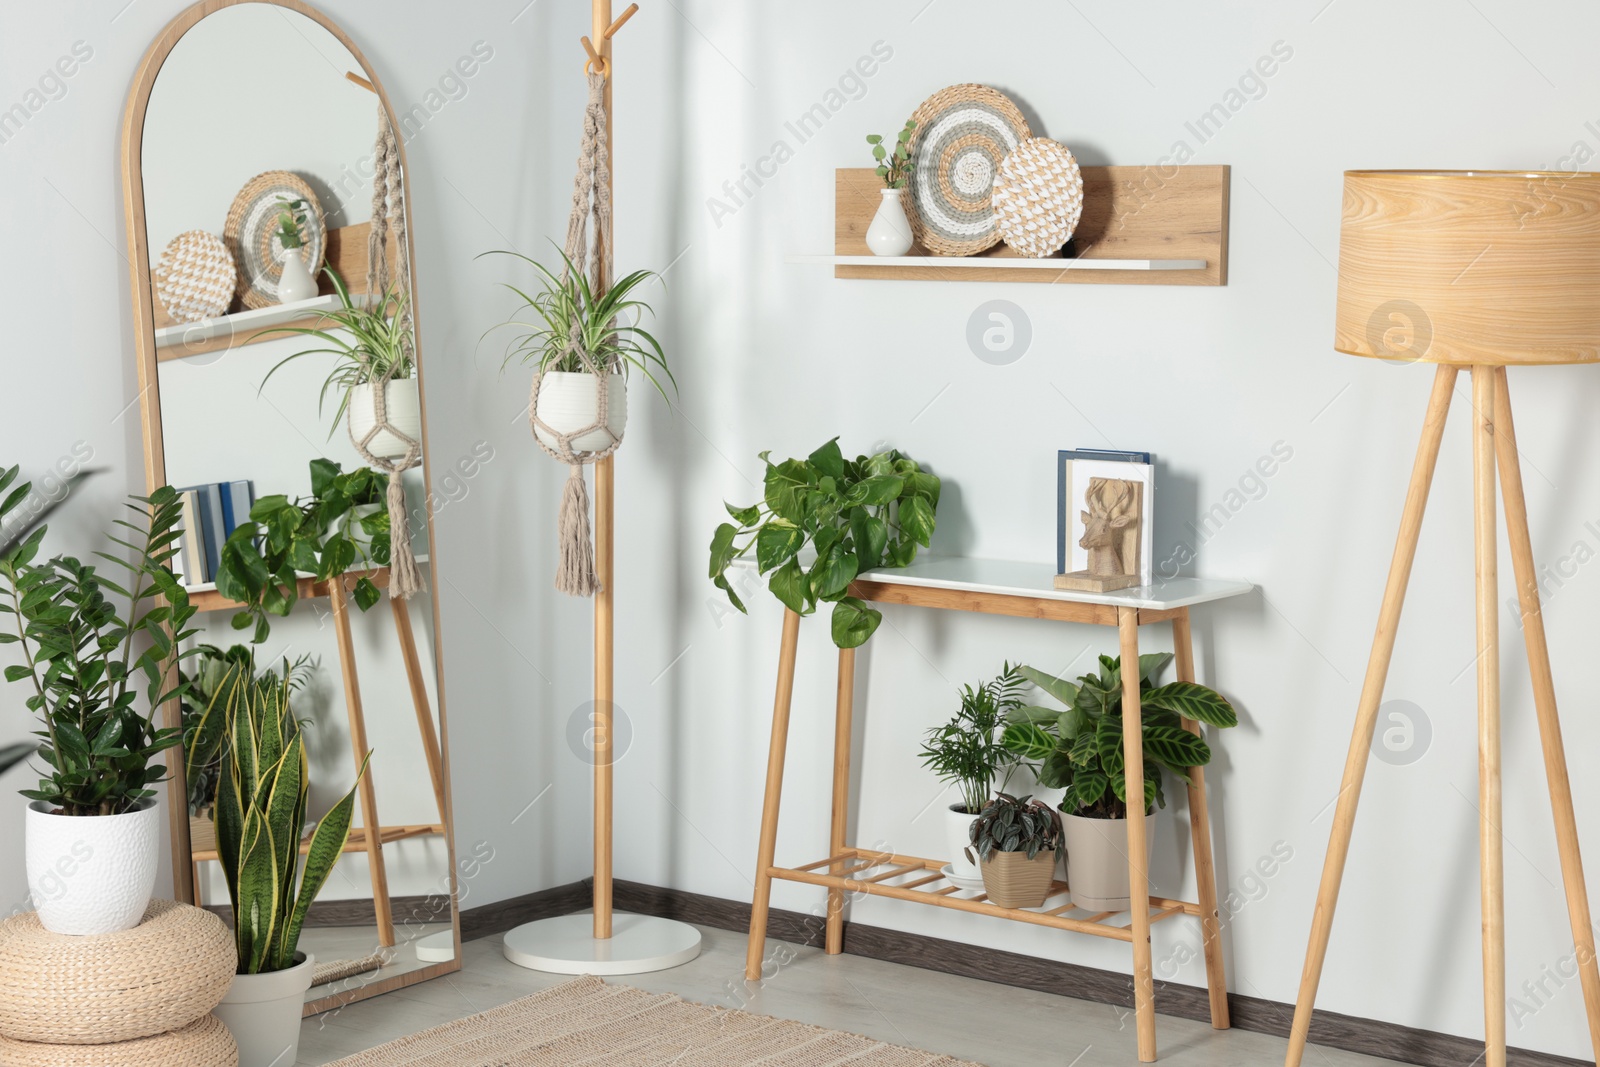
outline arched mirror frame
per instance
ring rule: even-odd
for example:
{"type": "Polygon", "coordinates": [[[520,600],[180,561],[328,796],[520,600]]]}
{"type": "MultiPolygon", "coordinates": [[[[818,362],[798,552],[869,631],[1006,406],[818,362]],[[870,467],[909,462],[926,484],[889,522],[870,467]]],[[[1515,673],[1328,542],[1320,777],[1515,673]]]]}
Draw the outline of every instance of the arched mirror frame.
{"type": "MultiPolygon", "coordinates": [[[[135,342],[147,489],[151,491],[167,483],[150,259],[146,221],[142,153],[146,113],[153,87],[167,58],[185,34],[208,15],[246,3],[268,4],[299,13],[321,25],[357,60],[395,130],[400,129],[391,102],[373,68],[357,44],[328,16],[299,0],[199,0],[176,16],[150,46],[136,71],[124,113],[121,163],[129,265],[133,333],[135,342]]],[[[442,665],[443,658],[435,557],[429,591],[434,631],[434,666],[437,683],[438,722],[445,804],[444,831],[450,890],[450,908],[455,950],[453,958],[388,978],[366,982],[306,1004],[307,1016],[461,970],[461,940],[449,752],[442,665]]],[[[169,760],[168,800],[174,891],[177,900],[192,903],[195,898],[183,761],[169,760]]],[[[417,309],[413,301],[412,316],[424,442],[427,436],[425,370],[417,309]]],[[[403,140],[396,138],[402,177],[402,210],[411,219],[410,176],[403,140]]],[[[162,708],[165,726],[181,727],[181,710],[175,700],[162,708]]],[[[420,461],[426,498],[433,499],[429,453],[425,447],[420,461]]],[[[409,240],[402,261],[410,277],[415,279],[415,252],[409,240]]],[[[429,546],[435,545],[432,509],[424,509],[429,546]]]]}

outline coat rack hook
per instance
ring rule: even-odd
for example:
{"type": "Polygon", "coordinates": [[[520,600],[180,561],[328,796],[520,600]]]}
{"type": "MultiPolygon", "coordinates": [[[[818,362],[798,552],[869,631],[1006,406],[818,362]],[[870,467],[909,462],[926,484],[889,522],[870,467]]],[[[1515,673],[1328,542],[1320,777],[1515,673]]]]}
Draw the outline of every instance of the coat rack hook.
{"type": "Polygon", "coordinates": [[[377,90],[371,81],[353,72],[347,72],[345,76],[347,80],[375,94],[377,90]]]}
{"type": "Polygon", "coordinates": [[[588,36],[582,36],[581,42],[588,56],[585,69],[598,73],[603,77],[609,76],[609,65],[605,58],[601,56],[588,36]]]}
{"type": "Polygon", "coordinates": [[[634,14],[638,13],[639,7],[638,3],[633,3],[613,22],[603,35],[603,40],[610,40],[634,14]]]}

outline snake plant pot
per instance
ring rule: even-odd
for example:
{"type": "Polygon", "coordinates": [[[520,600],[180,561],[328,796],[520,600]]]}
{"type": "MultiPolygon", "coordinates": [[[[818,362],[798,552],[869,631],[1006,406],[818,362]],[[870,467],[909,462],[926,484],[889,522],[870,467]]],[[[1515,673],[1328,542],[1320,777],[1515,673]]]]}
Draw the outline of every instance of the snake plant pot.
{"type": "MultiPolygon", "coordinates": [[[[598,377],[590,373],[552,371],[544,374],[541,380],[536,413],[539,421],[555,433],[536,425],[535,432],[542,443],[552,449],[560,448],[557,434],[573,433],[591,426],[596,428],[573,439],[570,446],[576,451],[600,451],[612,446],[612,436],[598,427],[598,377]]],[[[627,420],[627,394],[623,374],[610,374],[607,380],[607,426],[617,439],[621,439],[627,420]]]]}
{"type": "Polygon", "coordinates": [[[971,827],[978,814],[965,811],[961,805],[951,805],[947,810],[945,818],[945,830],[947,842],[946,852],[950,859],[951,873],[957,877],[974,880],[981,878],[978,866],[966,857],[971,845],[971,827]]]}
{"type": "Polygon", "coordinates": [[[25,864],[31,897],[42,925],[52,933],[71,935],[106,934],[131,929],[139,924],[152,895],[159,856],[159,813],[154,800],[146,797],[132,812],[117,815],[73,816],[54,814],[52,805],[42,801],[30,802],[25,815],[25,864]]]}
{"type": "Polygon", "coordinates": [[[1055,850],[1041,850],[1030,859],[1025,851],[1009,852],[992,852],[981,864],[983,886],[990,902],[1004,908],[1032,908],[1041,906],[1048,896],[1055,872],[1056,854],[1055,850]]]}
{"type": "MultiPolygon", "coordinates": [[[[390,379],[385,388],[386,420],[389,425],[420,444],[422,433],[420,405],[417,379],[390,379]]],[[[373,382],[352,387],[349,395],[347,416],[352,440],[359,442],[376,424],[373,402],[373,382]]],[[[367,445],[368,451],[373,455],[388,459],[401,458],[407,450],[407,444],[385,428],[379,431],[367,445]]]]}
{"type": "MultiPolygon", "coordinates": [[[[1124,911],[1130,906],[1130,891],[1126,819],[1092,818],[1062,812],[1061,816],[1067,859],[1067,878],[1073,905],[1090,911],[1124,911]]],[[[1146,816],[1146,870],[1151,842],[1151,819],[1146,816]]]]}
{"type": "Polygon", "coordinates": [[[311,986],[315,965],[314,956],[297,952],[298,965],[288,969],[274,972],[236,975],[227,994],[212,1013],[231,1030],[239,1049],[239,1067],[280,1067],[296,1063],[305,994],[311,986]]]}

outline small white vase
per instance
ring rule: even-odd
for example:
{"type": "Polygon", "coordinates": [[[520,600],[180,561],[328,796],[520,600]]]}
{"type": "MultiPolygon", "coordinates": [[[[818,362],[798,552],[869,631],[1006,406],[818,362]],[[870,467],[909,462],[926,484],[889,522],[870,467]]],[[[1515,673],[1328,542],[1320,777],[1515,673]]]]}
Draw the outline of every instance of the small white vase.
{"type": "Polygon", "coordinates": [[[947,809],[945,829],[952,873],[958,877],[974,879],[981,879],[981,868],[967,858],[967,851],[971,846],[971,826],[978,816],[963,810],[959,804],[952,805],[947,809]]]}
{"type": "MultiPolygon", "coordinates": [[[[598,424],[598,392],[596,375],[588,372],[553,372],[544,374],[539,388],[537,418],[556,434],[535,426],[537,438],[550,448],[559,448],[557,434],[571,433],[598,424]]],[[[627,393],[623,374],[610,374],[607,381],[607,427],[619,440],[622,436],[627,422],[627,393]]],[[[598,428],[573,439],[571,448],[581,451],[599,451],[612,446],[612,436],[598,428]]]]}
{"type": "Polygon", "coordinates": [[[239,1050],[239,1067],[282,1067],[296,1063],[305,996],[312,983],[316,960],[309,954],[296,954],[304,957],[302,962],[286,970],[249,975],[237,974],[226,995],[212,1012],[233,1034],[239,1050]]]}
{"type": "Polygon", "coordinates": [[[318,294],[317,284],[304,260],[304,248],[285,249],[280,278],[277,285],[278,300],[281,305],[314,299],[318,294]]]}
{"type": "Polygon", "coordinates": [[[913,244],[912,229],[902,201],[903,190],[887,188],[881,190],[880,204],[867,231],[866,240],[870,250],[874,255],[894,257],[907,255],[913,244]]]}
{"type": "Polygon", "coordinates": [[[159,855],[159,815],[155,800],[146,798],[130,813],[102,816],[72,816],[52,814],[49,803],[37,800],[28,805],[25,820],[25,860],[30,894],[42,925],[53,933],[71,935],[107,934],[134,928],[141,921],[153,892],[159,855]]]}
{"type": "MultiPolygon", "coordinates": [[[[385,389],[386,417],[388,424],[420,444],[422,431],[418,381],[414,378],[389,380],[385,389]]],[[[373,402],[373,382],[352,387],[349,397],[347,417],[352,440],[360,441],[376,424],[373,402]]],[[[402,457],[407,449],[406,443],[384,428],[367,445],[368,451],[377,456],[392,459],[402,457]]]]}

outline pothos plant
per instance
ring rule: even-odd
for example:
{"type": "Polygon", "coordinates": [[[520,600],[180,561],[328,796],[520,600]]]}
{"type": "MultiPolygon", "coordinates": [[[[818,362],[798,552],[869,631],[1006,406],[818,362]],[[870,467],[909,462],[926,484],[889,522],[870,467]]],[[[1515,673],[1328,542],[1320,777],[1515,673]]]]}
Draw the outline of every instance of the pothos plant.
{"type": "Polygon", "coordinates": [[[912,120],[908,120],[891,147],[886,147],[882,135],[873,134],[866,137],[867,143],[872,146],[872,152],[876,163],[875,172],[888,189],[902,189],[915,169],[915,161],[910,157],[909,142],[917,124],[912,120]]]}
{"type": "MultiPolygon", "coordinates": [[[[337,462],[322,458],[310,461],[312,496],[291,501],[285,494],[262,497],[251,508],[248,521],[238,524],[222,547],[216,581],[218,593],[243,605],[231,620],[235,629],[255,628],[252,643],[263,642],[270,631],[269,615],[287,616],[298,598],[297,578],[304,574],[322,582],[361,563],[386,566],[390,558],[390,520],[386,507],[387,476],[363,466],[346,473],[337,462]]],[[[381,600],[381,592],[368,576],[356,580],[351,597],[361,610],[368,610],[381,600]]]]}
{"type": "MultiPolygon", "coordinates": [[[[197,632],[188,626],[196,611],[169,568],[181,530],[182,499],[168,486],[145,497],[130,497],[130,518],[116,520],[108,539],[123,552],[96,551],[93,555],[126,574],[121,583],[100,572],[97,565],[66,555],[38,559],[47,527],[40,525],[19,538],[9,538],[0,559],[0,577],[5,584],[0,613],[11,616],[9,632],[0,633],[0,644],[18,645],[25,662],[5,667],[5,680],[31,688],[25,705],[42,720],[35,752],[46,766],[37,787],[21,793],[67,816],[122,815],[156,793],[149,787],[163,779],[166,767],[154,762],[160,753],[181,743],[182,729],[156,727],[153,709],[184,693],[184,683],[168,671],[180,643],[197,632]]],[[[29,498],[31,484],[15,485],[18,468],[0,469],[0,524],[29,498]]]]}
{"type": "Polygon", "coordinates": [[[759,454],[766,464],[763,500],[746,507],[724,505],[734,521],[718,525],[710,545],[710,577],[740,612],[747,610],[726,577],[728,566],[754,549],[758,572],[769,577],[769,590],[788,608],[803,616],[814,612],[819,602],[834,603],[830,631],[839,648],[854,648],[866,643],[881,622],[881,613],[847,591],[859,573],[878,567],[904,567],[915,559],[919,546],[928,547],[934,530],[941,482],[897,449],[846,461],[835,437],[805,458],[772,463],[769,451],[759,454]],[[815,561],[804,567],[799,557],[808,545],[815,550],[815,561]]]}
{"type": "MultiPolygon", "coordinates": [[[[1121,659],[1101,655],[1098,672],[1080,676],[1075,683],[1023,666],[1021,674],[1066,706],[1064,710],[1027,705],[1014,711],[1002,737],[1004,746],[1024,761],[1033,761],[1040,785],[1065,790],[1059,807],[1065,813],[1094,818],[1126,818],[1127,798],[1123,741],[1121,659]]],[[[1204,739],[1182,727],[1183,717],[1223,729],[1237,725],[1237,715],[1226,697],[1199,683],[1179,681],[1157,686],[1155,680],[1173,658],[1170,653],[1141,655],[1138,662],[1143,743],[1143,807],[1165,806],[1162,784],[1163,769],[1188,782],[1188,768],[1207,765],[1212,753],[1204,739]]]]}

